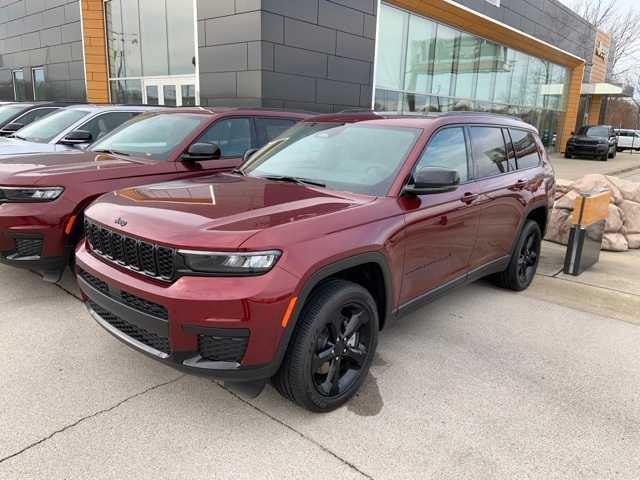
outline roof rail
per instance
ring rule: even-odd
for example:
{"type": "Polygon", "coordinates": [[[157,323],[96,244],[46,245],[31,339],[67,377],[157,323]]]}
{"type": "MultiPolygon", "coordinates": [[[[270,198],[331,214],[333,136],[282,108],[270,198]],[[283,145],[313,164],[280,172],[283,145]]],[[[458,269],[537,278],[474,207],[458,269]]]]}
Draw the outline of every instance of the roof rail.
{"type": "Polygon", "coordinates": [[[221,111],[226,111],[230,110],[239,111],[254,111],[277,112],[288,112],[305,114],[312,115],[318,115],[319,112],[310,111],[301,109],[294,109],[270,107],[252,107],[248,106],[232,107],[220,107],[210,106],[211,109],[221,111]]]}
{"type": "Polygon", "coordinates": [[[408,112],[386,111],[375,111],[371,109],[360,109],[355,108],[351,109],[346,109],[336,113],[340,114],[345,113],[372,113],[384,116],[409,117],[432,117],[455,116],[472,116],[476,115],[481,116],[493,116],[501,118],[510,118],[516,120],[522,121],[522,119],[514,115],[504,114],[492,112],[474,111],[465,111],[433,112],[408,112]]]}

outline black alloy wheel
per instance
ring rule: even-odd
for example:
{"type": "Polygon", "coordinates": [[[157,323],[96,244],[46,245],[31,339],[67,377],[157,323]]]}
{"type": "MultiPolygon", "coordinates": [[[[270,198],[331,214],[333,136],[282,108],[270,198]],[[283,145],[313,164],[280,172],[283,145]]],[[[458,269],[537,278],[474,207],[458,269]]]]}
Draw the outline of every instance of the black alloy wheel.
{"type": "Polygon", "coordinates": [[[334,410],[346,402],[355,394],[366,379],[375,354],[379,324],[377,305],[369,291],[356,283],[340,279],[330,279],[316,288],[305,303],[297,321],[286,355],[278,372],[272,380],[274,387],[285,397],[314,412],[326,412],[334,410]]]}
{"type": "Polygon", "coordinates": [[[542,234],[540,226],[534,220],[528,220],[523,227],[508,266],[505,270],[494,275],[490,278],[499,286],[516,291],[521,291],[527,289],[531,284],[535,276],[539,262],[542,242],[542,234]]]}
{"type": "Polygon", "coordinates": [[[354,303],[342,307],[333,318],[329,319],[317,339],[315,352],[311,364],[311,372],[316,390],[324,396],[334,397],[344,394],[359,379],[368,358],[368,347],[371,336],[371,322],[370,315],[363,306],[354,303]]]}
{"type": "Polygon", "coordinates": [[[541,247],[541,240],[537,231],[532,230],[524,242],[520,251],[517,264],[518,268],[517,272],[519,280],[521,284],[530,284],[536,271],[539,259],[541,247]]]}

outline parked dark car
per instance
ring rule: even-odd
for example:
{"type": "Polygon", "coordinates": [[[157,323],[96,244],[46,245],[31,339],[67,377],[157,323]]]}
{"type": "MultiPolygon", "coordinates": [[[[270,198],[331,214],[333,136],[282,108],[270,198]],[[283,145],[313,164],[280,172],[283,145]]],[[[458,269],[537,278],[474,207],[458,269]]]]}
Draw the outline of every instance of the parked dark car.
{"type": "Polygon", "coordinates": [[[281,394],[312,411],[329,411],[344,403],[358,391],[374,358],[379,330],[392,320],[453,288],[489,275],[501,286],[515,290],[527,289],[535,275],[548,213],[553,204],[555,184],[551,165],[535,129],[519,120],[487,114],[442,114],[419,118],[396,118],[356,113],[314,117],[294,127],[252,157],[236,172],[122,190],[102,196],[85,213],[86,242],[82,242],[76,254],[78,279],[89,311],[101,326],[131,347],[180,370],[222,379],[257,394],[270,378],[281,394]]]}
{"type": "Polygon", "coordinates": [[[51,102],[35,102],[33,103],[11,103],[0,106],[0,136],[5,136],[13,134],[18,130],[45,116],[67,106],[71,105],[67,103],[51,102]]]}
{"type": "Polygon", "coordinates": [[[83,210],[97,197],[112,190],[142,184],[195,177],[208,173],[233,169],[241,163],[245,151],[262,145],[308,115],[283,112],[236,110],[218,112],[202,109],[177,109],[158,113],[151,113],[138,117],[93,145],[89,151],[73,151],[35,155],[7,157],[0,162],[0,261],[13,266],[33,270],[43,275],[46,280],[57,281],[73,257],[74,247],[83,234],[83,210]]]}
{"type": "Polygon", "coordinates": [[[144,112],[157,111],[160,107],[132,106],[116,106],[80,105],[62,109],[46,116],[15,132],[9,137],[0,137],[0,163],[3,156],[39,153],[49,153],[84,148],[103,137],[130,119],[144,112]]]}
{"type": "Polygon", "coordinates": [[[606,161],[610,158],[612,159],[616,157],[618,145],[618,140],[614,128],[610,126],[602,125],[600,126],[585,126],[580,128],[577,132],[572,134],[567,143],[565,153],[565,158],[572,158],[575,156],[583,156],[606,161]]]}

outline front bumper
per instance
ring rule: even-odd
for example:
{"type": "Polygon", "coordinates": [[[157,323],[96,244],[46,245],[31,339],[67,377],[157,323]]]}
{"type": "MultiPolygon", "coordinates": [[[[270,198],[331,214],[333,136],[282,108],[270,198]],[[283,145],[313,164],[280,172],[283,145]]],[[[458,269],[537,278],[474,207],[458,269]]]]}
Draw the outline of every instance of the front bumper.
{"type": "Polygon", "coordinates": [[[60,206],[53,202],[20,204],[0,204],[0,262],[18,268],[34,271],[42,275],[47,280],[55,281],[59,279],[68,264],[70,256],[73,252],[73,247],[66,244],[67,238],[64,232],[69,215],[60,215],[57,210],[60,206]]]}
{"type": "Polygon", "coordinates": [[[609,152],[609,145],[590,145],[568,144],[566,148],[566,153],[571,155],[582,156],[601,156],[609,152]]]}
{"type": "Polygon", "coordinates": [[[268,379],[276,373],[282,357],[281,344],[284,331],[281,320],[292,294],[298,283],[297,279],[286,271],[276,268],[264,276],[235,278],[215,277],[182,277],[170,284],[143,277],[102,261],[86,250],[84,241],[75,254],[79,285],[89,312],[100,325],[122,342],[156,360],[184,372],[236,382],[249,382],[268,379]]]}

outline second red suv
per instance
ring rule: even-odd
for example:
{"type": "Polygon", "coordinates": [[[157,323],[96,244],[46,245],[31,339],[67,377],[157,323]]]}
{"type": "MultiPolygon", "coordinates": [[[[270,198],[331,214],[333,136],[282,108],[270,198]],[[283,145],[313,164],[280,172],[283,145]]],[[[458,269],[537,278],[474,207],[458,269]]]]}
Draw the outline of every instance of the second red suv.
{"type": "Polygon", "coordinates": [[[30,269],[39,273],[47,280],[57,281],[73,256],[74,249],[83,234],[83,211],[91,202],[104,193],[124,187],[193,177],[232,169],[240,165],[246,152],[261,146],[308,115],[295,113],[261,110],[236,110],[214,111],[206,109],[176,109],[137,117],[93,145],[89,150],[6,157],[0,160],[0,261],[15,267],[30,269]]]}
{"type": "Polygon", "coordinates": [[[490,115],[465,113],[436,115],[425,118],[383,118],[373,114],[348,114],[316,117],[299,124],[253,156],[238,172],[161,185],[129,188],[102,197],[85,212],[87,239],[76,252],[79,283],[92,316],[114,336],[151,357],[185,371],[254,386],[257,393],[269,378],[284,396],[313,411],[329,411],[347,401],[364,382],[376,349],[378,333],[389,321],[459,285],[490,275],[499,285],[519,291],[529,287],[536,271],[548,212],[553,203],[554,175],[536,129],[518,120],[490,115]]]}

